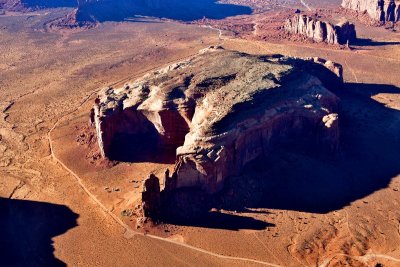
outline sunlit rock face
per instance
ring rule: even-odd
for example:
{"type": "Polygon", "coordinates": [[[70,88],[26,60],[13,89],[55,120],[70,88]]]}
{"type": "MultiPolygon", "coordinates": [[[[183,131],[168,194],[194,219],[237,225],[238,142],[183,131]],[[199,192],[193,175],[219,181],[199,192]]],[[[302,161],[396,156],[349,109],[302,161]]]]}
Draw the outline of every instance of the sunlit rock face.
{"type": "MultiPolygon", "coordinates": [[[[378,4],[379,0],[343,0],[342,3],[342,7],[345,8],[350,9],[361,12],[367,12],[371,18],[376,19],[374,20],[379,20],[381,12],[381,10],[378,4]]],[[[388,2],[390,1],[385,1],[388,2]]]]}
{"type": "Polygon", "coordinates": [[[284,27],[287,32],[304,36],[317,42],[324,42],[330,44],[342,44],[353,43],[356,39],[356,34],[355,25],[346,21],[341,22],[335,25],[329,22],[320,20],[306,15],[300,14],[296,14],[291,18],[286,21],[284,27]]]}
{"type": "Polygon", "coordinates": [[[120,88],[106,88],[99,96],[94,107],[92,119],[97,131],[99,145],[104,157],[118,157],[118,153],[129,152],[140,156],[150,152],[158,154],[164,151],[173,151],[176,159],[176,164],[171,176],[166,175],[165,185],[167,190],[189,187],[200,188],[209,193],[217,192],[223,187],[224,181],[227,177],[240,174],[244,167],[255,159],[268,155],[274,147],[283,143],[298,145],[308,150],[336,151],[339,141],[339,118],[337,114],[338,99],[329,89],[338,89],[342,82],[342,70],[340,65],[321,59],[302,59],[279,56],[256,56],[228,50],[218,47],[212,47],[201,51],[198,55],[153,72],[120,88]]]}

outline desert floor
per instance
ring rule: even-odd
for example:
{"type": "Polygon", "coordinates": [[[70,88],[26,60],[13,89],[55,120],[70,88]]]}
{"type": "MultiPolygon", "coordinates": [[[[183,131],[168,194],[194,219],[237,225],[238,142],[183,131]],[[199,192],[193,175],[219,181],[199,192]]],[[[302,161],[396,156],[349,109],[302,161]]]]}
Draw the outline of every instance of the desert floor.
{"type": "Polygon", "coordinates": [[[0,254],[6,265],[52,266],[64,263],[71,266],[183,266],[187,265],[206,266],[262,266],[371,266],[379,262],[389,267],[400,265],[400,60],[400,34],[383,29],[357,25],[359,37],[365,40],[349,51],[318,44],[282,41],[278,43],[232,39],[214,29],[160,20],[138,22],[106,23],[89,30],[48,31],[42,24],[53,16],[45,11],[24,14],[10,13],[0,17],[0,165],[0,216],[6,215],[8,219],[0,221],[0,233],[6,241],[0,244],[0,254]],[[163,172],[169,163],[120,164],[112,168],[91,165],[85,157],[88,152],[75,141],[81,128],[87,125],[88,115],[97,91],[105,86],[120,85],[149,71],[194,54],[201,48],[220,43],[224,48],[259,54],[279,53],[294,56],[317,56],[341,63],[344,68],[345,86],[337,92],[342,100],[342,154],[335,158],[323,159],[286,152],[271,157],[268,162],[270,176],[278,180],[270,191],[264,205],[249,207],[243,213],[224,209],[212,224],[184,225],[162,225],[146,235],[135,231],[128,218],[121,216],[121,211],[129,206],[141,190],[136,184],[150,172],[163,172]],[[117,192],[107,193],[104,187],[119,188],[117,192]]]}

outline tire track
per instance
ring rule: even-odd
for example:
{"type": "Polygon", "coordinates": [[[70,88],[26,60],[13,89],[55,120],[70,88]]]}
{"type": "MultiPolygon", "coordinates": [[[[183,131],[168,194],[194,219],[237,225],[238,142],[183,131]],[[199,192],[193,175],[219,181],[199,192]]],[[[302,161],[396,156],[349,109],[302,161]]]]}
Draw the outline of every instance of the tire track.
{"type": "MultiPolygon", "coordinates": [[[[272,252],[257,235],[255,232],[254,234],[253,234],[256,238],[267,251],[271,256],[274,256],[272,257],[276,259],[275,260],[279,262],[280,261],[276,256],[273,252],[272,254],[272,252]]],[[[277,266],[281,266],[279,265],[274,265],[277,266]]]]}
{"type": "Polygon", "coordinates": [[[349,69],[353,76],[357,84],[358,83],[359,83],[358,79],[354,71],[349,65],[346,59],[345,61],[344,61],[348,69],[349,69]]]}

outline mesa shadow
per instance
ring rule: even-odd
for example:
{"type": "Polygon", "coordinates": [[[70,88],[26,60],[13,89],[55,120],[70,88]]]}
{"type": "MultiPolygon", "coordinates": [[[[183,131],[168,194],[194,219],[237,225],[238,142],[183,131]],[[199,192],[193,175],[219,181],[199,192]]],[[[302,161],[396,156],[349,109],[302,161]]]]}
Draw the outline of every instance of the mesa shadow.
{"type": "Polygon", "coordinates": [[[141,162],[149,162],[158,163],[173,164],[176,159],[176,148],[166,148],[162,149],[156,145],[159,143],[158,134],[155,130],[144,134],[126,134],[122,133],[116,134],[112,141],[110,153],[107,157],[111,160],[122,162],[136,163],[141,162]]]}
{"type": "MultiPolygon", "coordinates": [[[[309,151],[299,150],[289,146],[282,146],[275,150],[267,157],[254,162],[246,168],[243,176],[229,179],[226,185],[226,189],[219,195],[218,208],[237,210],[248,208],[273,208],[318,213],[325,213],[340,209],[354,201],[365,197],[379,190],[387,187],[393,177],[400,174],[400,111],[388,108],[370,97],[379,93],[400,94],[400,88],[391,85],[346,83],[344,88],[335,92],[341,99],[340,116],[341,142],[340,151],[337,155],[328,153],[314,153],[315,148],[310,147],[309,151]]],[[[303,140],[294,140],[301,143],[303,140]]]]}
{"type": "MultiPolygon", "coordinates": [[[[160,222],[177,225],[217,229],[222,229],[236,231],[244,229],[251,230],[262,230],[268,227],[274,227],[274,224],[263,221],[234,212],[226,212],[210,209],[217,205],[215,196],[204,193],[201,189],[191,188],[181,188],[169,193],[168,191],[161,195],[161,210],[159,214],[160,222]]],[[[245,210],[246,213],[254,213],[250,210],[245,210]]]]}
{"type": "Polygon", "coordinates": [[[65,206],[41,202],[0,198],[0,257],[2,266],[66,266],[63,262],[55,258],[53,245],[52,238],[64,233],[77,225],[77,221],[78,215],[65,206]]]}
{"type": "Polygon", "coordinates": [[[223,213],[214,211],[212,213],[211,211],[203,216],[195,220],[170,220],[169,223],[176,225],[197,227],[206,228],[217,229],[221,229],[234,231],[245,230],[263,230],[269,227],[275,227],[275,224],[270,223],[241,215],[223,213]]]}
{"type": "Polygon", "coordinates": [[[400,43],[400,42],[394,41],[375,41],[371,39],[369,39],[357,38],[353,45],[358,46],[378,46],[395,45],[399,45],[400,43]]]}
{"type": "Polygon", "coordinates": [[[143,16],[162,18],[184,21],[191,21],[201,19],[205,17],[212,19],[222,19],[231,16],[251,14],[252,10],[250,7],[237,5],[218,3],[218,0],[189,0],[185,1],[177,0],[117,0],[113,1],[88,1],[78,7],[77,18],[78,22],[91,21],[96,21],[100,22],[111,21],[124,21],[128,19],[143,16]]]}

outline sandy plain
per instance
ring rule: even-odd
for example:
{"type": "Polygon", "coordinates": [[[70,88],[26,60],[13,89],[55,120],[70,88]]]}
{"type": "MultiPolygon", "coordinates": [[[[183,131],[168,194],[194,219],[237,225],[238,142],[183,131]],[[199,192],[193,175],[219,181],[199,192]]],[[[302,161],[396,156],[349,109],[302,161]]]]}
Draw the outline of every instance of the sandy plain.
{"type": "Polygon", "coordinates": [[[388,266],[400,266],[400,139],[400,76],[400,37],[398,33],[357,24],[359,36],[369,41],[357,45],[350,51],[317,44],[285,41],[273,42],[230,38],[228,33],[202,27],[167,21],[151,20],[144,22],[105,23],[91,30],[51,32],[42,26],[54,13],[40,12],[0,16],[0,89],[2,119],[0,123],[0,188],[1,214],[7,214],[11,218],[0,223],[1,234],[6,237],[1,249],[6,264],[40,266],[64,263],[71,266],[182,266],[186,265],[207,266],[229,265],[246,266],[256,265],[279,266],[374,266],[378,263],[388,266]],[[89,151],[75,141],[88,120],[88,114],[97,90],[105,86],[122,84],[151,70],[191,55],[210,44],[221,44],[226,48],[259,54],[278,53],[295,56],[320,56],[343,64],[346,86],[338,94],[342,97],[343,135],[343,152],[338,159],[323,159],[284,152],[268,160],[268,178],[277,180],[262,205],[249,206],[243,211],[223,210],[208,222],[196,225],[161,225],[145,235],[136,233],[130,218],[121,215],[121,211],[129,207],[140,191],[136,184],[150,171],[162,172],[170,163],[119,164],[111,168],[90,164],[86,156],[89,151]],[[120,191],[108,193],[105,187],[116,188],[120,191]]]}

